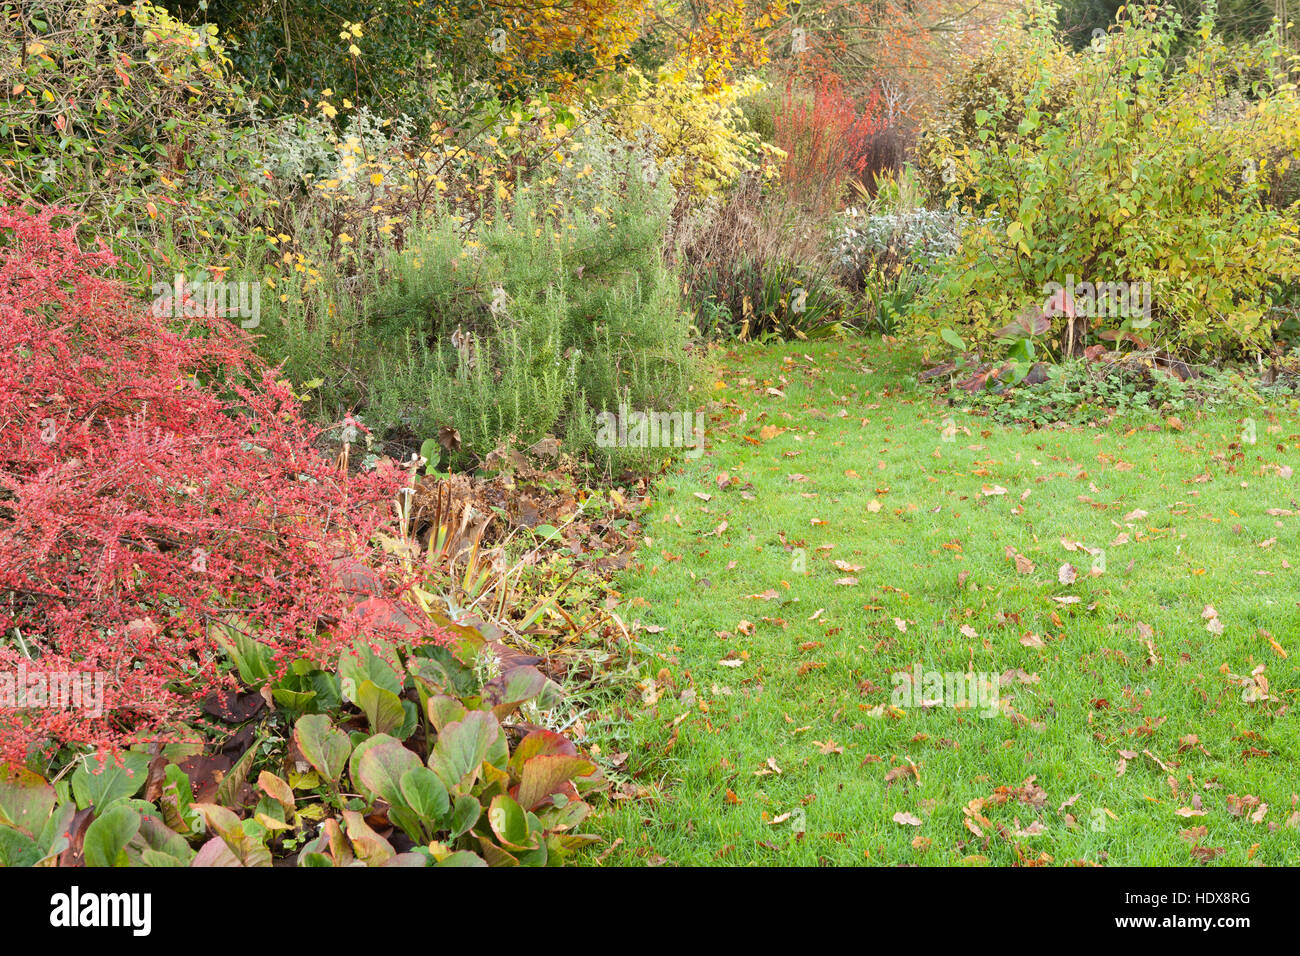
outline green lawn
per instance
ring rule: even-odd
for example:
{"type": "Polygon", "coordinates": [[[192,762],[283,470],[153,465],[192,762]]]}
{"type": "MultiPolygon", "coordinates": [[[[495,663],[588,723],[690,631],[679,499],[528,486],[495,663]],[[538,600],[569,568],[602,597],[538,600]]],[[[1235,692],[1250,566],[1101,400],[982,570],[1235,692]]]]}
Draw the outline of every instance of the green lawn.
{"type": "Polygon", "coordinates": [[[949,409],[915,383],[915,358],[856,341],[741,348],[718,355],[707,453],[658,481],[636,570],[623,577],[620,613],[655,656],[628,750],[630,771],[650,796],[613,803],[595,822],[606,842],[604,863],[867,864],[1010,864],[1020,862],[1189,865],[1201,855],[1221,864],[1300,862],[1300,779],[1298,517],[1266,510],[1299,512],[1300,426],[1293,413],[1254,410],[1257,443],[1241,444],[1244,412],[1133,420],[1098,428],[1022,431],[949,409]],[[996,707],[960,708],[930,698],[893,708],[894,671],[995,674],[996,707]],[[1067,562],[1078,572],[1071,585],[1058,578],[1067,562]],[[1254,697],[1243,685],[1260,668],[1254,697]]]}

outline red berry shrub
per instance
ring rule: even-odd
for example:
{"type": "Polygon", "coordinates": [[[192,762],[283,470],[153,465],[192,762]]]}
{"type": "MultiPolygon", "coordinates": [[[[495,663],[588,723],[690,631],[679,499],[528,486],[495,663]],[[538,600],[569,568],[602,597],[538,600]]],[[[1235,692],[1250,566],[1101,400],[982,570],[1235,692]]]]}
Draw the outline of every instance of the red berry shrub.
{"type": "Polygon", "coordinates": [[[301,418],[297,400],[251,352],[247,334],[220,318],[187,318],[185,328],[170,330],[120,286],[96,274],[113,260],[107,252],[79,249],[72,226],[58,227],[60,212],[0,208],[0,760],[20,758],[34,748],[50,753],[62,743],[112,748],[143,740],[171,738],[206,696],[233,685],[210,629],[224,619],[273,649],[282,667],[300,656],[322,661],[362,634],[381,635],[386,615],[354,615],[357,600],[330,566],[345,554],[375,566],[374,532],[389,519],[405,474],[394,467],[351,477],[311,448],[316,433],[301,418]],[[102,713],[41,699],[59,686],[57,672],[103,675],[102,713]]]}

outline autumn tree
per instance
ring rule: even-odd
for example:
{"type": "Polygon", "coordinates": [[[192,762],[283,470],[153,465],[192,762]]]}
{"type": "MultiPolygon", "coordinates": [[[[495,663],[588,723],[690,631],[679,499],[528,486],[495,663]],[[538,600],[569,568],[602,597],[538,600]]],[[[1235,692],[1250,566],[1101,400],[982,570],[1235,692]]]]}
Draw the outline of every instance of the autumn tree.
{"type": "Polygon", "coordinates": [[[782,67],[793,75],[806,77],[811,83],[820,73],[835,73],[862,96],[879,89],[887,119],[893,124],[933,106],[943,79],[954,74],[989,44],[1007,15],[1022,5],[1014,0],[810,0],[793,7],[773,45],[782,67]]]}

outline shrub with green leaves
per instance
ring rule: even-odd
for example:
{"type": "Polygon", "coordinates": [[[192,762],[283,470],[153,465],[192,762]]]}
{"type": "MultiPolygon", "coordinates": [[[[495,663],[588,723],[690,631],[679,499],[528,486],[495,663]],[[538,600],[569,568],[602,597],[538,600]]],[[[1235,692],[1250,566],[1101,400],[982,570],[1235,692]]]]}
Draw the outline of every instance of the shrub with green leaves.
{"type": "Polygon", "coordinates": [[[688,323],[676,281],[659,253],[670,196],[666,186],[643,183],[638,175],[624,175],[620,194],[584,209],[557,202],[545,184],[521,191],[511,209],[471,228],[460,217],[443,213],[410,228],[403,249],[389,252],[361,278],[374,291],[355,297],[341,278],[329,276],[310,290],[281,289],[282,296],[262,310],[262,347],[298,384],[313,383],[315,400],[325,413],[357,407],[371,428],[418,449],[425,440],[452,428],[462,464],[467,454],[482,458],[504,443],[527,447],[550,434],[562,439],[566,451],[617,454],[623,450],[594,447],[596,415],[621,405],[647,411],[685,410],[693,367],[687,347],[688,323]]]}
{"type": "Polygon", "coordinates": [[[1009,319],[1026,308],[1042,307],[1051,284],[1106,283],[1150,284],[1150,307],[1080,312],[1076,322],[1057,317],[1046,344],[1078,353],[1096,333],[1135,334],[1145,343],[1178,352],[1223,357],[1269,349],[1277,320],[1269,310],[1273,290],[1300,277],[1296,208],[1280,209],[1268,201],[1274,184],[1300,156],[1300,103],[1294,86],[1271,78],[1277,50],[1270,41],[1230,48],[1214,36],[1208,19],[1202,22],[1198,44],[1179,60],[1170,55],[1177,22],[1137,20],[1116,28],[1105,42],[1079,54],[1072,96],[1062,105],[1052,100],[1058,86],[1052,65],[1057,44],[1043,23],[1029,33],[1042,54],[1025,61],[1034,78],[1020,101],[1001,100],[975,112],[977,134],[960,176],[950,185],[951,198],[996,217],[967,231],[961,252],[942,281],[912,315],[911,329],[932,341],[946,326],[954,326],[970,344],[985,345],[1009,319]],[[1019,116],[1012,133],[1006,129],[1010,117],[1019,116]]]}
{"type": "Polygon", "coordinates": [[[74,208],[83,215],[87,227],[125,259],[132,281],[144,278],[150,250],[229,251],[238,248],[265,195],[266,173],[259,159],[265,144],[251,99],[230,73],[227,54],[214,26],[188,26],[159,6],[144,1],[125,5],[54,0],[37,4],[7,5],[0,13],[0,90],[0,173],[23,201],[74,208]]]}
{"type": "MultiPolygon", "coordinates": [[[[1036,20],[1021,11],[1011,16],[1010,28],[1000,31],[996,45],[975,60],[945,89],[945,105],[928,118],[919,131],[913,161],[918,178],[932,197],[943,198],[958,193],[972,198],[969,154],[991,140],[1004,142],[1014,138],[1032,94],[1038,111],[1049,115],[1067,103],[1079,63],[1064,45],[1058,42],[1042,19],[1036,20]]],[[[1039,18],[1050,16],[1047,10],[1039,10],[1039,18]]]]}

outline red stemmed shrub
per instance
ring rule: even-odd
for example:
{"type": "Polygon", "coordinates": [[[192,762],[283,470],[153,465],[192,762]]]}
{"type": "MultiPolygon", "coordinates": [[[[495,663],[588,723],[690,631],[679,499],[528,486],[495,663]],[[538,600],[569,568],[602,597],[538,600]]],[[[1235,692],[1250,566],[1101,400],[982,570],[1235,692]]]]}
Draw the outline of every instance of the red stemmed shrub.
{"type": "Polygon", "coordinates": [[[775,144],[787,153],[781,170],[781,182],[791,193],[816,208],[837,212],[848,178],[862,175],[877,148],[876,139],[885,127],[879,90],[874,88],[860,108],[836,75],[822,74],[814,83],[810,95],[790,80],[773,118],[775,144]]]}
{"type": "Polygon", "coordinates": [[[173,329],[99,272],[112,261],[108,252],[83,250],[60,212],[0,208],[0,675],[98,672],[105,675],[103,713],[55,707],[0,708],[0,761],[73,743],[109,748],[167,736],[211,694],[233,684],[210,629],[224,619],[273,649],[282,666],[301,656],[323,661],[363,633],[381,635],[385,615],[355,615],[356,602],[331,566],[344,555],[378,567],[371,542],[406,477],[396,468],[352,476],[311,449],[314,437],[289,389],[252,355],[247,334],[225,320],[201,316],[173,329]]]}

